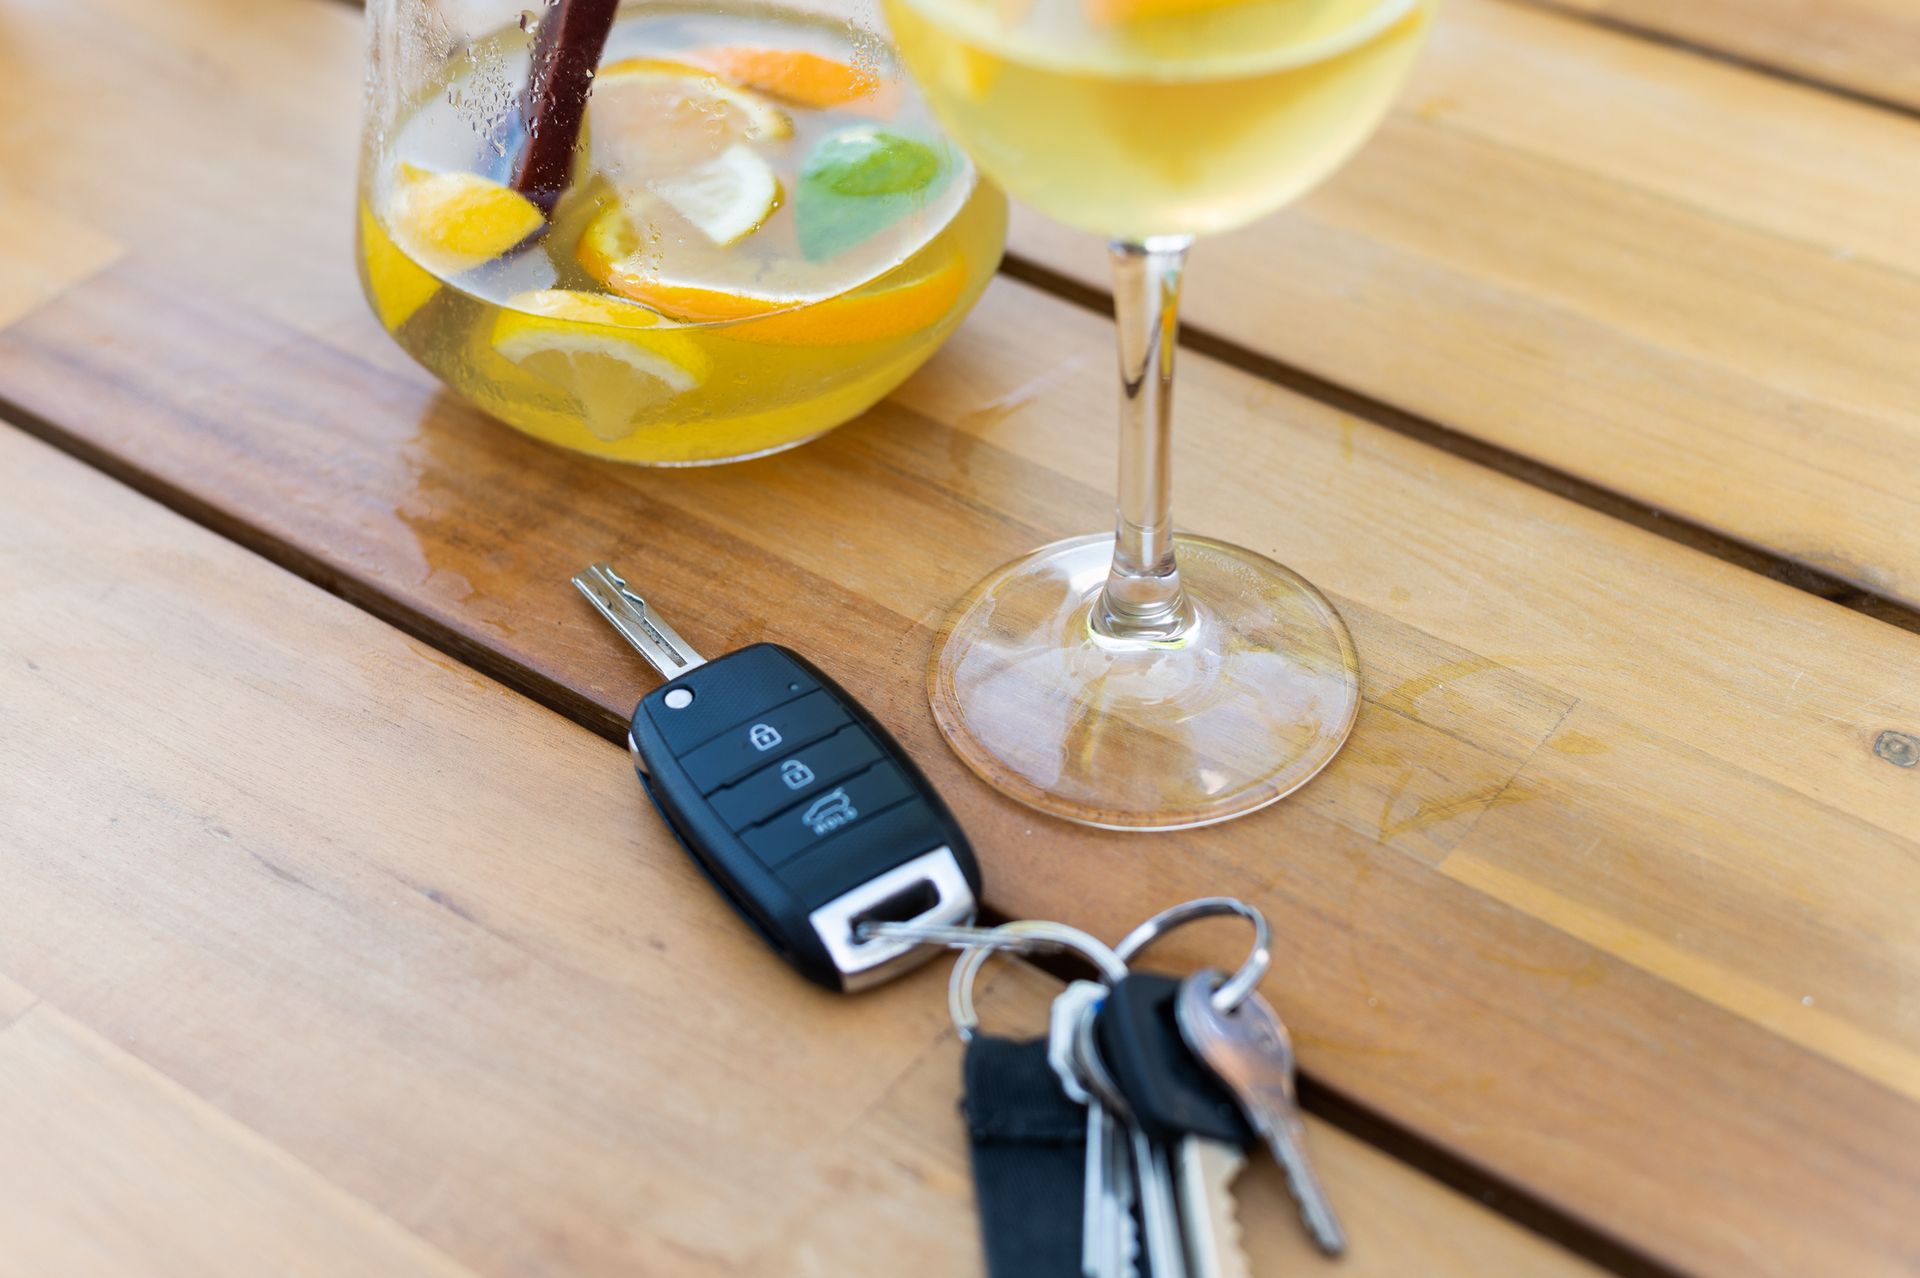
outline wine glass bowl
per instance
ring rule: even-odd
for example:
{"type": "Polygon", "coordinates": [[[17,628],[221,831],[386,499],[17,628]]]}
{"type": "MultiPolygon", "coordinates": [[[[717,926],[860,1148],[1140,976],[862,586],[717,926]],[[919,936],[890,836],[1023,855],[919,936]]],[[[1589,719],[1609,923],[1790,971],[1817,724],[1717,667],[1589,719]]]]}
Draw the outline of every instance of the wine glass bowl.
{"type": "Polygon", "coordinates": [[[1109,236],[1122,393],[1115,532],[1060,541],[995,570],[961,602],[943,626],[928,672],[934,718],[961,759],[996,788],[1034,807],[1083,824],[1122,829],[1171,829],[1217,822],[1257,810],[1298,788],[1332,760],[1351,731],[1360,701],[1357,652],[1334,606],[1305,579],[1255,551],[1175,532],[1171,511],[1172,388],[1181,278],[1194,237],[1231,229],[1278,208],[1331,174],[1375,129],[1405,76],[1432,14],[1428,0],[884,0],[900,53],[944,127],[1007,192],[1058,221],[1109,236]]]}

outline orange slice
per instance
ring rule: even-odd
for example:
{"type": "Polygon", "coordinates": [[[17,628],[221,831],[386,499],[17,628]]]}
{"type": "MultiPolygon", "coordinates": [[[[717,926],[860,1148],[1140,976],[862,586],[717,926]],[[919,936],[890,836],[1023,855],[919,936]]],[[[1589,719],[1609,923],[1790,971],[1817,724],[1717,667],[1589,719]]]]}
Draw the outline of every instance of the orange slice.
{"type": "Polygon", "coordinates": [[[876,280],[839,295],[819,300],[720,290],[668,279],[640,249],[640,239],[624,206],[611,203],[595,216],[582,237],[575,256],[589,275],[612,292],[676,320],[689,323],[743,321],[726,330],[729,337],[774,345],[834,346],[906,336],[931,326],[945,315],[965,291],[966,263],[956,250],[925,263],[906,263],[876,280]]]}
{"type": "Polygon", "coordinates": [[[932,327],[947,315],[964,291],[967,276],[964,258],[956,251],[883,287],[872,284],[834,298],[742,323],[728,330],[729,336],[742,340],[786,346],[837,346],[905,337],[932,327]]]}
{"type": "Polygon", "coordinates": [[[882,83],[875,73],[810,51],[746,46],[723,46],[697,50],[690,56],[731,82],[798,106],[819,109],[841,106],[874,95],[882,83]]]}

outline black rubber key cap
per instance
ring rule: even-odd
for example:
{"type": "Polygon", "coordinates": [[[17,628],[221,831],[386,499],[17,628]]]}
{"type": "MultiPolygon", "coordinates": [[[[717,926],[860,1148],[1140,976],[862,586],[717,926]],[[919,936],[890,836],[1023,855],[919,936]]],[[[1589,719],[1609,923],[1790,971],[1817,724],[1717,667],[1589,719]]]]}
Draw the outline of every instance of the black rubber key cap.
{"type": "MultiPolygon", "coordinates": [[[[828,691],[821,689],[781,705],[764,708],[746,720],[726,727],[716,738],[681,757],[680,762],[688,777],[705,793],[729,785],[790,752],[829,735],[853,721],[846,707],[828,691]]],[[[698,699],[685,710],[697,714],[701,709],[698,699]]]]}
{"type": "Polygon", "coordinates": [[[1233,1097],[1187,1046],[1176,1021],[1175,1005],[1181,983],[1177,978],[1150,972],[1134,972],[1122,979],[1109,993],[1095,1020],[1095,1033],[1104,1060],[1141,1126],[1153,1140],[1171,1146],[1190,1135],[1251,1150],[1256,1138],[1233,1097]]]}
{"type": "Polygon", "coordinates": [[[850,723],[828,738],[790,753],[781,750],[779,759],[709,797],[714,808],[733,830],[739,831],[768,819],[784,808],[823,791],[881,759],[880,749],[862,727],[850,723]]]}

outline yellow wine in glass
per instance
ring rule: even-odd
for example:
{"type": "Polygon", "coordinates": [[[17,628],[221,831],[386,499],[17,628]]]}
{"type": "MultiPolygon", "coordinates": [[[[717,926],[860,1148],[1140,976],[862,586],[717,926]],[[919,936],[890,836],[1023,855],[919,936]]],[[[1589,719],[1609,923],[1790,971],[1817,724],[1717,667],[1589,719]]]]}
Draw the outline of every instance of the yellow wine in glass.
{"type": "Polygon", "coordinates": [[[1220,233],[1264,215],[1318,183],[1353,153],[1373,130],[1399,87],[1424,31],[1432,5],[1426,0],[1262,0],[1237,5],[1212,0],[886,0],[887,17],[905,60],[948,129],[1010,194],[1058,221],[1119,238],[1220,233]]]}
{"type": "Polygon", "coordinates": [[[1307,781],[1333,758],[1351,730],[1359,702],[1356,649],[1336,610],[1311,584],[1263,555],[1219,541],[1175,534],[1170,507],[1173,362],[1181,275],[1193,237],[1233,229],[1276,209],[1334,172],[1376,128],[1404,78],[1432,15],[1429,0],[883,0],[902,59],[946,130],[1007,193],[1056,220],[1110,237],[1122,396],[1118,507],[1114,534],[1068,538],[1004,566],[980,583],[947,620],[930,668],[931,709],[951,745],[987,781],[1024,802],[1075,821],[1112,828],[1169,829],[1224,820],[1270,804],[1307,781]]]}

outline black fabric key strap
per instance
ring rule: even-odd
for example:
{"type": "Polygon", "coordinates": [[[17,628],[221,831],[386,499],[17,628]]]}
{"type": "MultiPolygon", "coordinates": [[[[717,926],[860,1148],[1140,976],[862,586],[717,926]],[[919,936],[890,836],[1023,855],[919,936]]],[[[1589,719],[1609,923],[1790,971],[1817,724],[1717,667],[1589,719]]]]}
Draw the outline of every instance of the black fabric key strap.
{"type": "Polygon", "coordinates": [[[1080,1278],[1087,1111],[1067,1097],[1047,1059],[1046,1040],[1019,1041],[976,1034],[965,1051],[963,1110],[969,1130],[974,1181],[988,1271],[992,1278],[1080,1278]]]}

